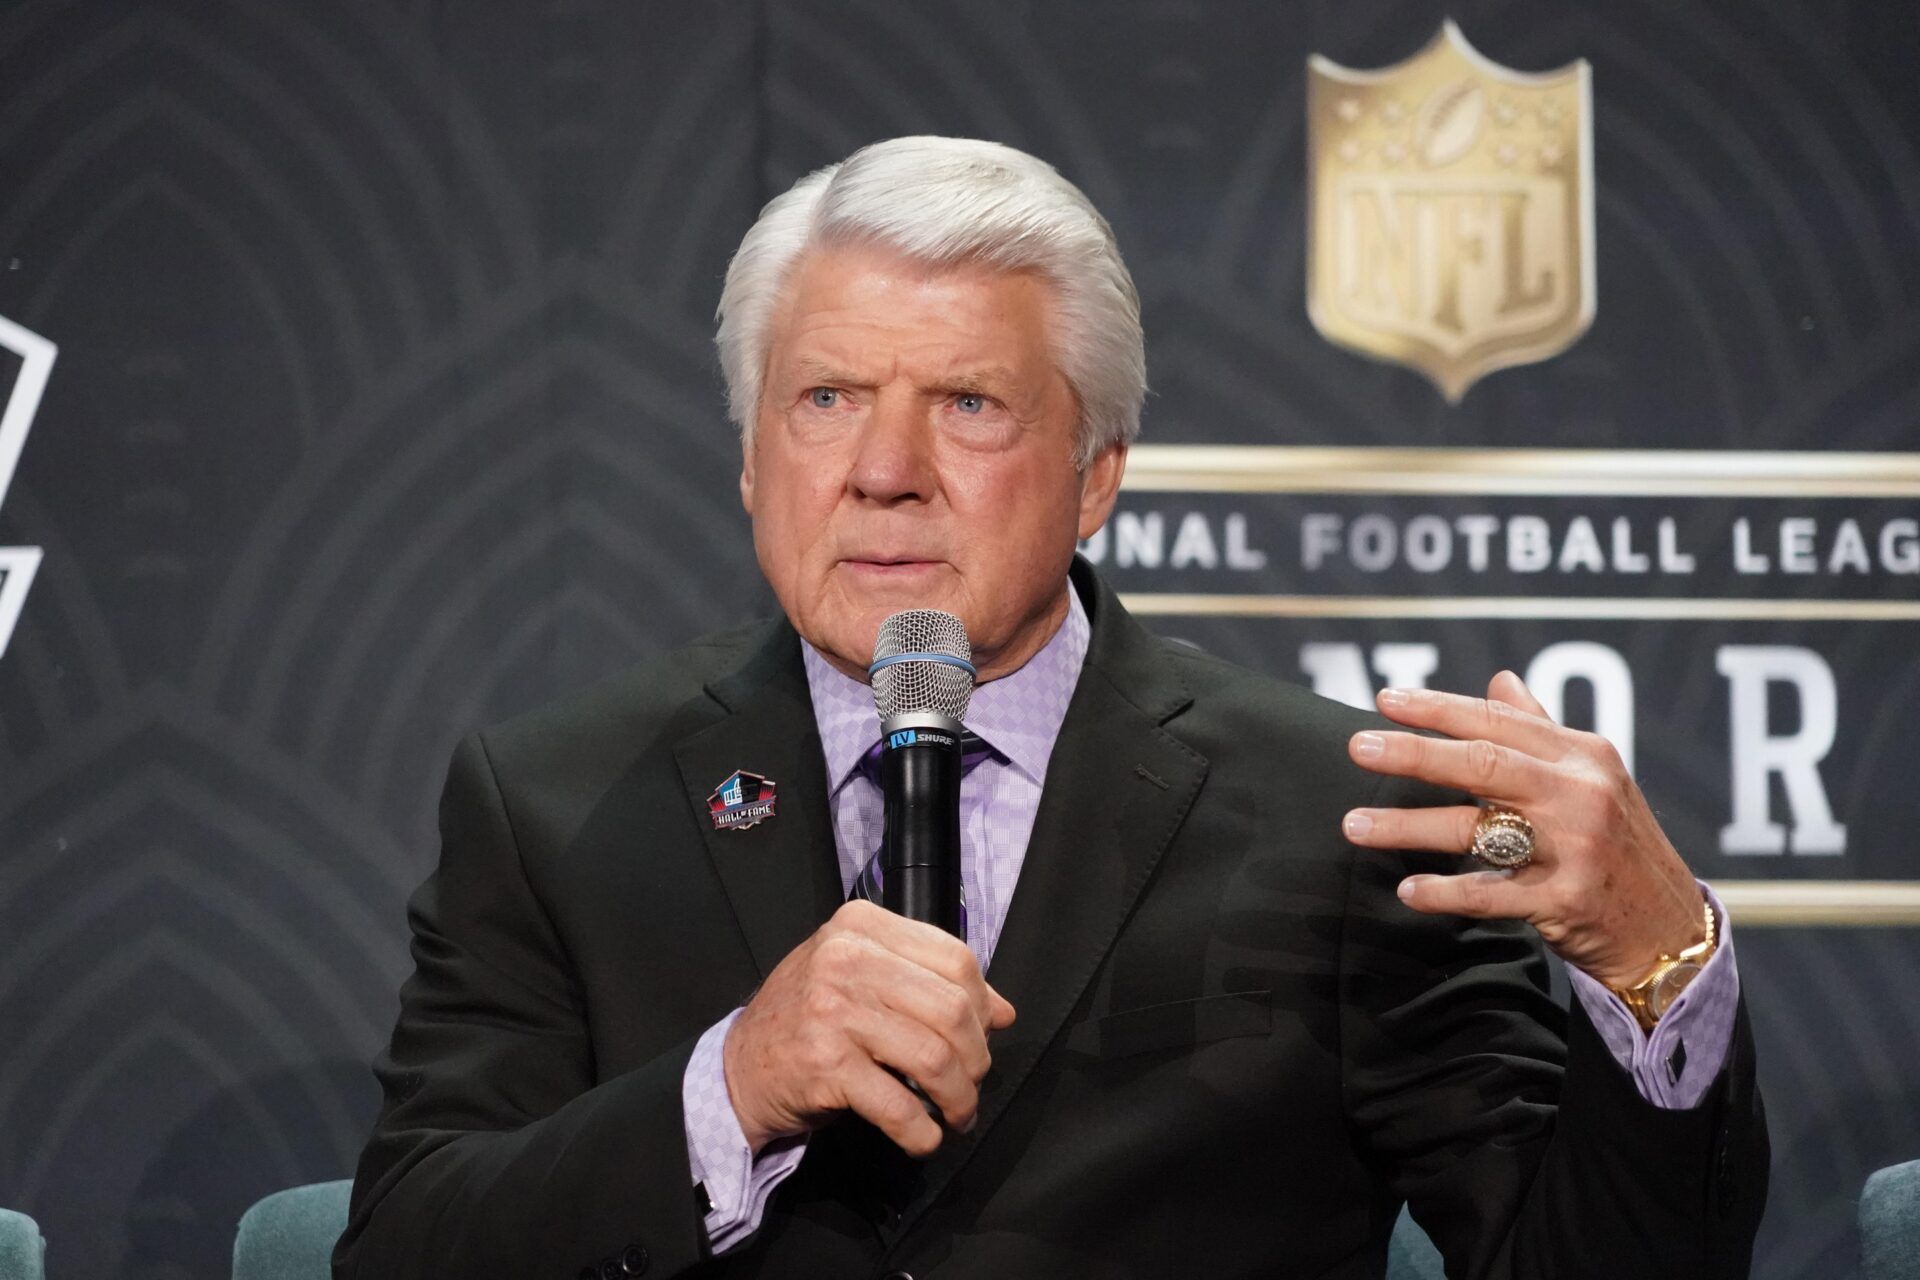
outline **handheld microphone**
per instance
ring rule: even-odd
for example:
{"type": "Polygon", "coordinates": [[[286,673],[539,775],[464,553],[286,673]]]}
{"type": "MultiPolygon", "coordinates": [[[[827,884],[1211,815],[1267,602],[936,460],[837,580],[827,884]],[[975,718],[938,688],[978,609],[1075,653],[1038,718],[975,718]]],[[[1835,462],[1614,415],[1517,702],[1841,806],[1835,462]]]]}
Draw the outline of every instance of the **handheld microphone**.
{"type": "Polygon", "coordinates": [[[884,830],[881,854],[881,905],[911,919],[932,923],[965,941],[961,896],[961,851],[959,821],[963,724],[976,674],[964,625],[956,616],[941,611],[915,609],[894,614],[881,625],[869,674],[882,729],[881,783],[884,800],[884,830]]]}

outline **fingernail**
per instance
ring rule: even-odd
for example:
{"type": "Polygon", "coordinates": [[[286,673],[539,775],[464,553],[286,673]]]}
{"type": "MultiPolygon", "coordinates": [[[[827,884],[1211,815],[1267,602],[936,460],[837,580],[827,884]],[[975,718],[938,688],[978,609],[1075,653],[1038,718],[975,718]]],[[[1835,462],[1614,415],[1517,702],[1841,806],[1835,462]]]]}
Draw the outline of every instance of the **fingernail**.
{"type": "Polygon", "coordinates": [[[1415,878],[1410,877],[1401,881],[1398,885],[1396,891],[1397,895],[1402,902],[1410,901],[1416,888],[1415,878]]]}
{"type": "Polygon", "coordinates": [[[1390,687],[1382,690],[1379,695],[1380,705],[1392,707],[1404,707],[1410,702],[1410,696],[1407,690],[1399,688],[1390,687]]]}
{"type": "Polygon", "coordinates": [[[1350,839],[1359,839],[1365,837],[1370,831],[1374,824],[1372,819],[1364,813],[1354,812],[1347,815],[1344,826],[1346,834],[1350,839]]]}
{"type": "Polygon", "coordinates": [[[1359,758],[1367,760],[1376,759],[1383,755],[1385,748],[1385,739],[1378,734],[1368,732],[1357,734],[1353,741],[1353,754],[1359,758]]]}

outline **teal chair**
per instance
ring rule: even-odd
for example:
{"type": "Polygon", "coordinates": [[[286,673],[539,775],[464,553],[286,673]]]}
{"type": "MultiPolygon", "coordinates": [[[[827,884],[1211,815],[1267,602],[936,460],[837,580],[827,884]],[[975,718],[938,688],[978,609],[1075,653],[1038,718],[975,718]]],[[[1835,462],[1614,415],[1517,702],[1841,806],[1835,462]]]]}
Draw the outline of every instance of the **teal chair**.
{"type": "Polygon", "coordinates": [[[1403,1206],[1389,1243],[1387,1280],[1446,1280],[1443,1259],[1437,1248],[1403,1206]]]}
{"type": "MultiPolygon", "coordinates": [[[[251,1207],[241,1220],[235,1246],[232,1280],[329,1280],[331,1249],[346,1226],[351,1181],[345,1180],[301,1187],[272,1194],[251,1207]]],[[[1388,1280],[1444,1280],[1442,1261],[1437,1250],[1403,1208],[1390,1243],[1388,1280]]],[[[0,1280],[13,1278],[0,1270],[0,1280]]]]}
{"type": "Polygon", "coordinates": [[[269,1195],[249,1208],[240,1221],[234,1247],[232,1280],[331,1280],[330,1253],[347,1223],[351,1179],[301,1186],[269,1195]]]}
{"type": "Polygon", "coordinates": [[[1859,1214],[1863,1280],[1920,1280],[1920,1160],[1878,1170],[1867,1179],[1860,1202],[1859,1214]]]}
{"type": "Polygon", "coordinates": [[[0,1280],[42,1280],[45,1243],[34,1220],[27,1215],[0,1209],[0,1280]]]}

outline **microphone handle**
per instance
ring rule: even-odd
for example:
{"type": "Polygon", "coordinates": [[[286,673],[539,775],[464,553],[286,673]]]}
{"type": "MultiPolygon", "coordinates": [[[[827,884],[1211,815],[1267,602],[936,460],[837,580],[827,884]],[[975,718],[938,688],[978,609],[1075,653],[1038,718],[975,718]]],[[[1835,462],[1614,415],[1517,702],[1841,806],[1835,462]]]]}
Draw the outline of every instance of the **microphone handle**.
{"type": "MultiPolygon", "coordinates": [[[[966,941],[961,907],[959,808],[962,756],[959,724],[938,715],[891,718],[883,727],[881,778],[884,803],[884,830],[881,854],[881,905],[908,918],[932,924],[966,941]]],[[[943,1113],[915,1081],[890,1067],[886,1068],[920,1099],[929,1116],[945,1128],[943,1113]]]]}
{"type": "Polygon", "coordinates": [[[888,731],[880,769],[884,803],[884,828],[881,856],[882,905],[910,919],[930,923],[965,941],[965,926],[961,911],[961,861],[959,810],[962,763],[959,725],[942,717],[922,716],[917,724],[888,731]]]}

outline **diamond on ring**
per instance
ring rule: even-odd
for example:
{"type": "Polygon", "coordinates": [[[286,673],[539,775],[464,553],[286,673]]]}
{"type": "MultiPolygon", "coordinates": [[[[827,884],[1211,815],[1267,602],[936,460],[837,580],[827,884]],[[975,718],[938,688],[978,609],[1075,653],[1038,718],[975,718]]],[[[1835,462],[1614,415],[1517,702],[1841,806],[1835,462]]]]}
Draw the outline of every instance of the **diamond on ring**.
{"type": "Polygon", "coordinates": [[[1470,853],[1474,858],[1496,869],[1515,869],[1527,865],[1532,859],[1534,848],[1533,828],[1528,819],[1517,811],[1499,806],[1487,805],[1474,827],[1470,853]]]}

